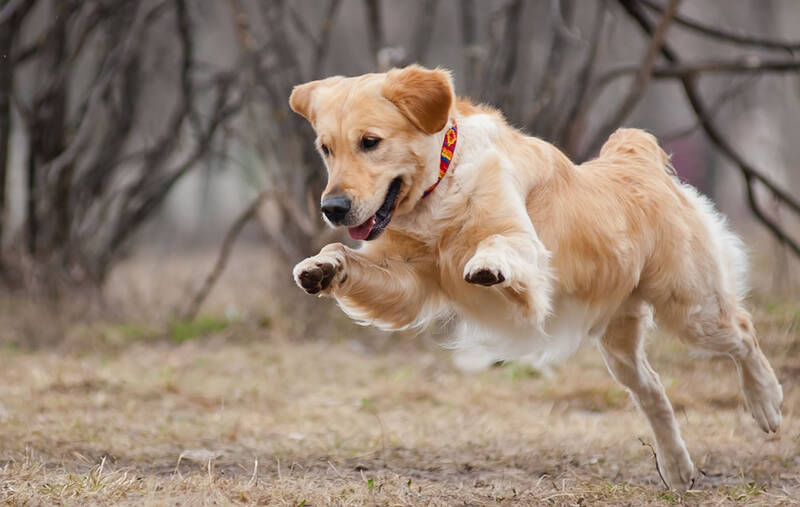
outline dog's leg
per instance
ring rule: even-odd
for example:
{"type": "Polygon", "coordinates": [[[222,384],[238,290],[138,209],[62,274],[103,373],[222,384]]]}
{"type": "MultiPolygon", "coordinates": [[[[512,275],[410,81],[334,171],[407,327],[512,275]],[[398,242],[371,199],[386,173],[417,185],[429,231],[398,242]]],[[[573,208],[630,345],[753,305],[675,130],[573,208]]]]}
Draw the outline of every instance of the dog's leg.
{"type": "Polygon", "coordinates": [[[359,321],[387,329],[399,329],[433,316],[442,300],[436,283],[437,277],[428,256],[419,250],[414,251],[414,246],[381,239],[367,244],[360,250],[355,250],[338,243],[325,246],[318,255],[308,258],[296,265],[293,272],[296,283],[308,293],[333,296],[348,315],[359,321]]]}
{"type": "Polygon", "coordinates": [[[600,347],[607,366],[613,377],[630,391],[635,401],[650,423],[655,437],[657,460],[660,473],[670,488],[683,491],[691,487],[695,476],[695,468],[680,434],[674,412],[659,378],[647,361],[643,345],[644,332],[649,321],[649,308],[638,302],[630,304],[614,317],[600,341],[600,347]]]}
{"type": "Polygon", "coordinates": [[[689,344],[712,352],[729,355],[733,359],[738,371],[746,407],[763,431],[768,432],[778,431],[781,421],[781,406],[783,398],[782,388],[768,360],[760,349],[750,315],[747,311],[736,304],[723,302],[722,298],[707,298],[705,307],[699,303],[690,306],[686,305],[671,308],[659,320],[669,321],[670,325],[681,338],[689,344]]]}
{"type": "Polygon", "coordinates": [[[541,328],[551,309],[552,277],[550,266],[550,253],[539,238],[526,209],[525,197],[530,191],[527,184],[514,179],[515,171],[505,158],[494,152],[489,152],[479,163],[479,167],[471,172],[477,180],[465,183],[465,187],[470,189],[470,201],[475,212],[466,217],[461,232],[462,236],[478,239],[474,252],[465,262],[463,269],[463,277],[466,282],[478,285],[498,287],[511,302],[519,306],[524,316],[541,328]]]}
{"type": "Polygon", "coordinates": [[[324,246],[316,256],[306,258],[295,266],[293,270],[293,277],[298,286],[310,294],[329,295],[332,287],[339,283],[343,275],[343,269],[347,248],[338,242],[324,246]]]}
{"type": "Polygon", "coordinates": [[[520,306],[524,315],[531,317],[541,327],[551,308],[551,274],[549,268],[549,253],[535,234],[521,232],[519,233],[494,234],[480,241],[473,255],[467,262],[464,268],[464,279],[469,283],[487,286],[499,286],[511,300],[520,306]]]}

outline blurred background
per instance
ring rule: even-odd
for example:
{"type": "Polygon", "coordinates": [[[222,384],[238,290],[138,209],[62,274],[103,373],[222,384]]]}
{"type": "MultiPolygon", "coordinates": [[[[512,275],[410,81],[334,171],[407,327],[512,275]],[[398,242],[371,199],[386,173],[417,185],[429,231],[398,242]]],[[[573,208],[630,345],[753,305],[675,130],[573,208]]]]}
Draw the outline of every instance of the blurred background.
{"type": "Polygon", "coordinates": [[[647,128],[661,139],[681,177],[711,196],[751,244],[753,259],[768,288],[785,290],[794,283],[797,263],[800,174],[795,165],[800,156],[800,62],[796,59],[800,6],[792,0],[738,2],[733,9],[724,1],[678,3],[652,0],[577,2],[573,0],[444,1],[62,0],[4,0],[0,21],[0,210],[0,282],[4,293],[53,301],[66,299],[78,314],[100,304],[120,313],[135,311],[129,300],[108,306],[120,293],[108,283],[132,261],[144,270],[121,285],[140,287],[139,299],[157,302],[137,317],[156,311],[160,319],[193,317],[202,310],[263,313],[275,294],[308,310],[289,280],[290,266],[341,236],[323,226],[317,204],[326,177],[307,122],[289,110],[286,99],[295,84],[336,74],[355,75],[415,63],[452,69],[458,93],[501,108],[512,125],[555,143],[577,162],[590,158],[613,129],[623,125],[647,128]],[[228,285],[248,254],[254,259],[236,292],[249,297],[216,296],[216,284],[228,285]],[[232,260],[225,255],[208,281],[219,248],[228,253],[237,238],[240,244],[232,260]]]}
{"type": "Polygon", "coordinates": [[[511,363],[467,376],[452,365],[446,327],[393,335],[354,325],[328,300],[309,297],[293,285],[291,267],[331,241],[350,241],[323,225],[317,205],[326,177],[308,122],[289,111],[288,98],[293,85],[336,74],[356,75],[414,63],[451,69],[458,94],[501,108],[511,125],[554,143],[578,163],[592,157],[609,134],[622,125],[646,128],[660,138],[680,177],[712,197],[750,249],[753,289],[750,299],[763,347],[784,386],[784,427],[776,437],[763,437],[743,408],[734,369],[726,358],[687,360],[691,353],[675,340],[654,339],[650,349],[705,482],[697,502],[790,501],[800,496],[800,387],[800,2],[793,0],[392,0],[0,0],[0,500],[13,503],[257,502],[292,505],[349,503],[435,504],[520,502],[661,504],[678,500],[663,491],[653,466],[649,429],[619,386],[609,377],[596,351],[587,350],[550,373],[511,363]]]}

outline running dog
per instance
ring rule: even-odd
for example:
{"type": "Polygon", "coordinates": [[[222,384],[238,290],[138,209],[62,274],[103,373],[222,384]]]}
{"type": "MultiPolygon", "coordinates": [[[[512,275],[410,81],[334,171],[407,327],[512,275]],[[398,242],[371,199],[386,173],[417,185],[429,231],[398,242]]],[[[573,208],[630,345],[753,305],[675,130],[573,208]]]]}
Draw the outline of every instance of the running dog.
{"type": "Polygon", "coordinates": [[[742,243],[707,199],[672,175],[669,159],[652,135],[638,129],[620,129],[608,139],[597,158],[577,166],[553,145],[512,128],[497,110],[456,97],[449,72],[412,66],[383,73],[347,78],[337,76],[296,86],[290,97],[291,108],[311,122],[330,178],[320,200],[324,219],[333,227],[346,227],[352,239],[365,241],[358,250],[334,243],[294,267],[294,281],[308,293],[334,297],[345,312],[357,321],[393,330],[423,324],[443,315],[457,320],[457,347],[481,349],[497,360],[532,356],[548,362],[570,356],[586,338],[596,339],[611,375],[629,390],[654,431],[659,468],[670,489],[687,490],[697,475],[664,389],[644,354],[643,336],[654,322],[690,345],[731,356],[736,364],[747,408],[763,431],[776,432],[781,422],[782,389],[757,340],[751,317],[742,302],[746,289],[746,261],[742,243]]]}

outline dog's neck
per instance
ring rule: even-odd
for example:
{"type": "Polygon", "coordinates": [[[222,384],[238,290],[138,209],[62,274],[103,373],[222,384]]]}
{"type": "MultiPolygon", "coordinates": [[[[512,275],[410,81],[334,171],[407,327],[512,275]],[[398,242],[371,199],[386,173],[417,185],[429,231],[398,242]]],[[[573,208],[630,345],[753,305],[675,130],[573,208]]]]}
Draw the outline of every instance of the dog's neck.
{"type": "Polygon", "coordinates": [[[435,212],[452,193],[457,190],[457,167],[461,158],[460,154],[464,147],[464,137],[460,117],[453,116],[447,123],[442,131],[431,136],[430,146],[423,157],[425,168],[423,172],[424,176],[419,187],[421,193],[435,185],[435,188],[424,197],[419,199],[413,209],[408,213],[396,217],[388,227],[416,237],[435,236],[434,228],[435,212]],[[443,177],[439,181],[441,155],[446,135],[453,125],[454,120],[458,127],[458,140],[449,166],[443,177]]]}

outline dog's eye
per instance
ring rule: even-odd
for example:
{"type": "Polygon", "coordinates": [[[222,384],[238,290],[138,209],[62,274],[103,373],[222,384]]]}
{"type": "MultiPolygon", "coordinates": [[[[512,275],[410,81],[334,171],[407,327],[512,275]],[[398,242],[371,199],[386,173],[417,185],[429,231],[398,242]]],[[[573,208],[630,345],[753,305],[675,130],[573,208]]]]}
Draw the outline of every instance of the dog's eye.
{"type": "Polygon", "coordinates": [[[329,148],[324,144],[323,143],[320,147],[321,150],[324,155],[327,156],[330,154],[329,148]]]}
{"type": "Polygon", "coordinates": [[[382,139],[375,137],[366,136],[361,138],[361,148],[366,151],[371,150],[378,146],[382,139]]]}

